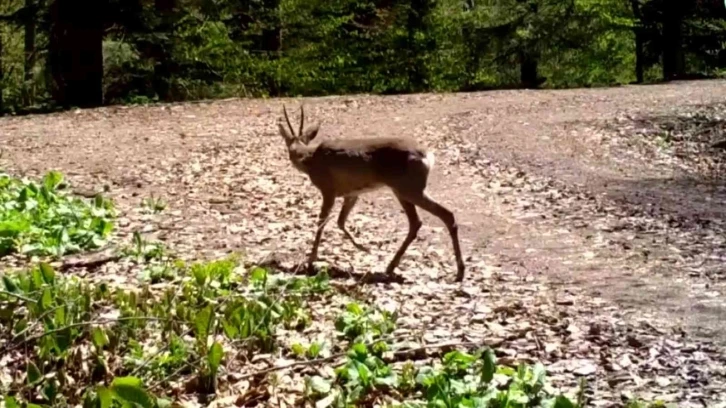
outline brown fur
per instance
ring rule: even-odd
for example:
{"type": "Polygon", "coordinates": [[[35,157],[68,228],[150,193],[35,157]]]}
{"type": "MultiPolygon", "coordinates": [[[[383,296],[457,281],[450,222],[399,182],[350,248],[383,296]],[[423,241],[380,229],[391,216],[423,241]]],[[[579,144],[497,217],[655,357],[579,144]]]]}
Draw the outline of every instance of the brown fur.
{"type": "Polygon", "coordinates": [[[464,266],[458,238],[458,228],[453,214],[426,194],[425,190],[433,156],[413,139],[398,137],[382,137],[376,138],[327,140],[317,143],[311,143],[318,134],[319,125],[304,129],[304,112],[301,106],[301,122],[296,136],[283,106],[287,129],[280,120],[279,131],[286,143],[290,160],[298,170],[308,175],[311,181],[322,193],[323,201],[312,251],[308,259],[309,267],[316,260],[323,229],[329,218],[336,197],[344,197],[344,201],[338,220],[338,226],[357,248],[368,250],[357,243],[345,227],[345,222],[360,195],[377,188],[388,187],[396,195],[409,221],[409,233],[389,264],[386,271],[392,274],[410,243],[414,240],[422,223],[416,211],[416,205],[443,220],[450,234],[457,262],[457,283],[464,279],[464,266]]]}

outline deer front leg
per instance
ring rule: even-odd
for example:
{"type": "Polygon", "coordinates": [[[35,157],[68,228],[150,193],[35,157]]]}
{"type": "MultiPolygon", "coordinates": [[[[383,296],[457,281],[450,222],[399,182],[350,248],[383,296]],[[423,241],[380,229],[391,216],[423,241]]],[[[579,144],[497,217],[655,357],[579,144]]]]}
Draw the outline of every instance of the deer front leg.
{"type": "Polygon", "coordinates": [[[322,235],[323,230],[328,220],[336,198],[332,195],[324,194],[321,209],[319,216],[317,229],[314,240],[312,250],[308,259],[308,268],[313,269],[313,262],[317,261],[318,249],[322,235]]]}
{"type": "Polygon", "coordinates": [[[416,237],[418,232],[422,226],[422,222],[416,210],[416,206],[398,196],[397,197],[407,217],[409,225],[409,232],[387,267],[386,272],[388,274],[393,274],[395,269],[398,265],[404,253],[416,237]]]}
{"type": "Polygon", "coordinates": [[[366,252],[370,251],[364,246],[356,242],[352,235],[346,228],[345,225],[347,219],[352,209],[355,205],[358,200],[358,196],[346,196],[343,203],[337,222],[339,229],[341,229],[344,234],[353,244],[356,248],[360,250],[366,252]]]}

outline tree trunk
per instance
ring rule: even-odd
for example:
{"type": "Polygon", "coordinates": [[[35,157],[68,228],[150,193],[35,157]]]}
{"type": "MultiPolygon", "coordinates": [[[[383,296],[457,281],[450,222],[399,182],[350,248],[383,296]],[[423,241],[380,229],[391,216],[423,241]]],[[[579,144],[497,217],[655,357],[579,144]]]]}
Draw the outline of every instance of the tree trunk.
{"type": "MultiPolygon", "coordinates": [[[[173,70],[171,52],[173,38],[168,40],[161,42],[155,42],[152,46],[152,57],[154,61],[154,72],[152,81],[152,85],[156,93],[160,100],[169,100],[171,93],[171,88],[170,83],[173,70]]],[[[154,0],[155,9],[160,20],[157,31],[165,34],[171,37],[174,26],[174,14],[177,4],[176,0],[154,0]]]]}
{"type": "MultiPolygon", "coordinates": [[[[463,42],[468,45],[467,50],[466,69],[463,89],[467,91],[474,90],[474,82],[480,66],[480,58],[481,54],[480,47],[481,41],[477,34],[477,31],[471,19],[467,19],[464,23],[461,30],[463,42]]],[[[474,11],[475,5],[473,0],[467,0],[463,2],[464,13],[471,13],[474,11]]]]}
{"type": "MultiPolygon", "coordinates": [[[[279,13],[279,0],[265,0],[262,5],[264,9],[260,11],[265,22],[259,44],[256,47],[266,52],[270,59],[275,60],[279,58],[282,50],[282,24],[279,13]]],[[[276,75],[268,75],[267,80],[267,90],[270,95],[281,95],[284,87],[280,82],[276,75]]]]}
{"type": "Polygon", "coordinates": [[[66,108],[73,106],[84,108],[98,106],[103,103],[103,55],[102,51],[103,31],[103,13],[105,9],[103,0],[54,0],[50,7],[51,26],[48,56],[48,63],[53,82],[52,95],[57,104],[66,108]],[[84,14],[78,11],[84,9],[84,14]],[[87,15],[93,16],[87,19],[87,15]]]}
{"type": "Polygon", "coordinates": [[[0,116],[4,112],[4,108],[3,89],[4,91],[3,83],[4,79],[3,60],[3,56],[4,52],[3,47],[3,39],[0,30],[0,116]]]}
{"type": "Polygon", "coordinates": [[[635,65],[636,79],[637,83],[644,83],[644,39],[642,15],[640,9],[639,0],[630,0],[631,5],[634,18],[636,19],[636,26],[633,28],[635,39],[636,67],[635,65]]]}
{"type": "Polygon", "coordinates": [[[522,87],[532,89],[536,88],[540,85],[540,81],[538,77],[538,63],[537,59],[525,51],[520,51],[520,79],[522,87]]]}
{"type": "Polygon", "coordinates": [[[262,3],[265,9],[264,12],[267,16],[266,25],[262,32],[261,44],[260,44],[263,50],[271,52],[271,55],[276,55],[280,49],[281,43],[281,25],[279,19],[279,0],[266,0],[262,3]]]}
{"type": "Polygon", "coordinates": [[[480,65],[480,56],[481,54],[478,46],[479,42],[475,35],[475,30],[468,21],[462,29],[462,36],[466,44],[469,44],[467,54],[465,78],[464,90],[469,91],[474,90],[476,78],[480,65]]]}
{"type": "Polygon", "coordinates": [[[685,58],[682,45],[682,22],[683,16],[681,12],[682,7],[667,2],[664,11],[663,32],[662,43],[663,45],[662,58],[663,79],[667,81],[678,78],[683,76],[685,72],[685,58]]]}
{"type": "MultiPolygon", "coordinates": [[[[538,77],[538,61],[539,55],[533,53],[534,47],[525,45],[519,50],[520,68],[520,82],[523,87],[531,89],[538,88],[543,81],[538,77]]],[[[538,4],[535,2],[529,2],[529,12],[534,15],[538,15],[538,4]]]]}
{"type": "Polygon", "coordinates": [[[34,93],[33,84],[33,70],[35,66],[36,54],[35,50],[36,36],[36,25],[37,9],[34,0],[25,0],[25,7],[30,11],[24,25],[25,32],[24,39],[24,53],[25,57],[24,64],[24,81],[23,92],[24,105],[31,105],[34,93]]]}
{"type": "Polygon", "coordinates": [[[416,42],[416,34],[421,31],[425,31],[425,20],[430,12],[431,6],[428,0],[411,0],[407,18],[407,38],[409,54],[409,63],[408,74],[410,91],[419,91],[424,89],[426,85],[425,61],[424,56],[432,47],[428,38],[422,46],[416,42]]]}

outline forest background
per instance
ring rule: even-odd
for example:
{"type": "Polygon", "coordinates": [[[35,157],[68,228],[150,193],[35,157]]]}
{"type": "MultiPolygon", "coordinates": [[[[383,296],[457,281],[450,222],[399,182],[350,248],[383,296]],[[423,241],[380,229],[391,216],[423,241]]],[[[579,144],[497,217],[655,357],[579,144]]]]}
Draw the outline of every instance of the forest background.
{"type": "Polygon", "coordinates": [[[726,68],[726,14],[722,0],[254,0],[1,0],[0,5],[0,113],[24,113],[109,104],[191,100],[239,96],[249,97],[345,94],[468,91],[509,88],[554,88],[599,86],[721,76],[726,68]]]}

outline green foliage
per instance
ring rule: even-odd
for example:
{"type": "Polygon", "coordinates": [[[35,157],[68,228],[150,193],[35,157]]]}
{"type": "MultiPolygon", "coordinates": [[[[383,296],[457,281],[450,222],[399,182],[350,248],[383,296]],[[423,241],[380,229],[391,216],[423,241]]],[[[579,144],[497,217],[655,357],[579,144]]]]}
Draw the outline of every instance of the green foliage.
{"type": "MultiPolygon", "coordinates": [[[[623,1],[619,0],[494,0],[483,2],[451,0],[370,1],[350,0],[268,0],[255,2],[180,0],[159,3],[148,0],[121,2],[113,0],[105,23],[106,33],[103,43],[104,94],[106,103],[139,103],[237,96],[318,95],[356,93],[387,93],[471,90],[519,86],[528,81],[524,73],[528,66],[537,77],[535,85],[550,87],[592,86],[626,83],[635,79],[635,30],[643,34],[643,67],[646,81],[659,79],[661,55],[674,46],[664,47],[663,12],[669,3],[658,0],[623,1]]],[[[39,24],[36,44],[37,56],[29,74],[25,75],[22,25],[32,14],[0,22],[0,36],[4,45],[2,64],[4,74],[0,81],[9,112],[50,106],[47,82],[47,23],[39,24]]],[[[718,2],[685,2],[682,7],[683,59],[688,74],[719,75],[724,71],[723,44],[726,32],[718,2]]],[[[24,5],[21,0],[12,0],[0,6],[0,15],[11,15],[24,5]]],[[[42,22],[49,19],[47,7],[40,7],[38,19],[42,22]]]]}
{"type": "Polygon", "coordinates": [[[533,366],[520,365],[517,369],[505,366],[498,366],[494,351],[488,348],[480,350],[473,354],[459,350],[446,353],[437,364],[416,367],[410,363],[403,366],[395,366],[386,362],[383,357],[389,350],[389,345],[381,336],[395,329],[395,321],[386,315],[363,309],[357,303],[351,303],[336,321],[336,326],[346,337],[355,339],[348,351],[346,362],[335,370],[335,379],[329,380],[317,375],[306,379],[306,396],[320,406],[331,406],[341,407],[369,405],[382,395],[396,395],[397,399],[405,401],[401,406],[408,407],[424,406],[441,407],[577,407],[576,403],[561,395],[557,395],[547,383],[545,369],[540,363],[533,366]]]}
{"type": "Polygon", "coordinates": [[[0,257],[15,253],[43,256],[51,255],[57,257],[67,254],[102,247],[114,228],[113,220],[115,213],[113,203],[99,196],[92,200],[81,199],[68,195],[63,177],[60,173],[52,171],[47,173],[40,183],[16,178],[0,173],[0,257]]]}
{"type": "Polygon", "coordinates": [[[166,208],[167,204],[161,197],[157,197],[152,194],[150,197],[145,198],[142,202],[142,206],[152,213],[155,214],[161,213],[166,208]]]}
{"type": "MultiPolygon", "coordinates": [[[[235,342],[237,353],[252,355],[262,352],[273,352],[278,346],[278,327],[301,330],[311,321],[306,306],[306,296],[319,296],[326,290],[327,278],[320,276],[287,280],[264,269],[254,268],[249,275],[240,270],[237,256],[187,265],[178,261],[167,264],[181,280],[181,289],[172,288],[153,294],[147,286],[135,290],[111,289],[105,284],[90,284],[77,278],[58,275],[48,264],[42,263],[29,270],[3,274],[0,289],[0,338],[4,339],[1,354],[20,347],[29,351],[24,367],[24,383],[14,385],[28,392],[37,391],[44,397],[38,403],[51,405],[61,399],[70,403],[83,394],[86,406],[132,403],[143,406],[158,406],[166,403],[156,398],[142,384],[157,383],[175,373],[195,373],[199,392],[214,392],[225,363],[226,347],[235,342]],[[95,387],[99,381],[111,385],[95,387]],[[75,393],[79,385],[85,393],[75,393]],[[65,387],[72,380],[77,386],[65,387]]],[[[321,351],[321,346],[311,346],[307,354],[314,359],[321,351]]]]}
{"type": "Polygon", "coordinates": [[[160,242],[150,242],[142,237],[138,231],[134,231],[131,244],[121,249],[121,254],[124,256],[134,258],[138,263],[145,264],[154,261],[160,261],[164,259],[167,254],[164,245],[160,242]]]}
{"type": "Polygon", "coordinates": [[[368,342],[379,339],[386,335],[391,333],[395,328],[397,314],[370,308],[365,308],[354,302],[346,305],[346,311],[337,318],[335,322],[335,326],[342,336],[353,342],[368,342]]]}

